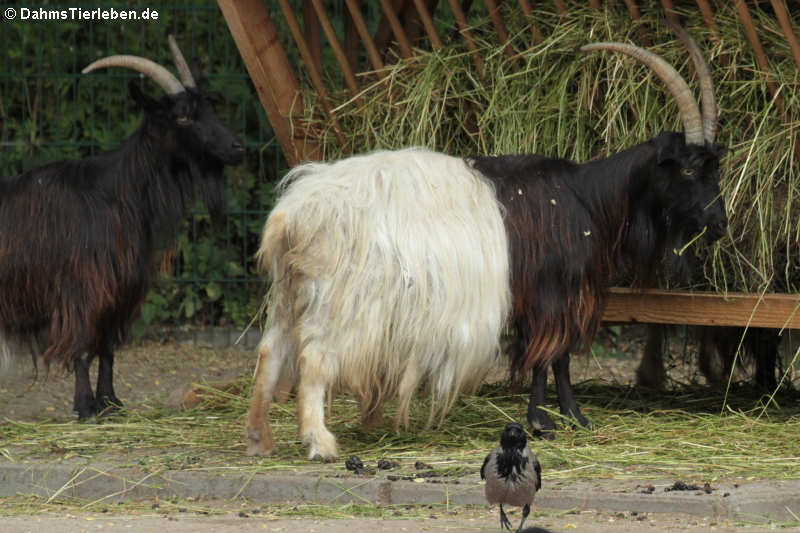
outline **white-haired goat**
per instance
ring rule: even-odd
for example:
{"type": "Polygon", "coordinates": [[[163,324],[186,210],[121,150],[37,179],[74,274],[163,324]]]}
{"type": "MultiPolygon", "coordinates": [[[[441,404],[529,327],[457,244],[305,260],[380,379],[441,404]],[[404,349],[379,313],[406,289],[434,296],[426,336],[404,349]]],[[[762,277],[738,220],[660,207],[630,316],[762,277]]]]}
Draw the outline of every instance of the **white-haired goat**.
{"type": "Polygon", "coordinates": [[[337,388],[349,389],[359,400],[366,428],[381,420],[381,405],[387,398],[398,397],[396,425],[407,425],[410,400],[425,383],[431,392],[431,417],[444,416],[460,392],[478,385],[499,355],[499,341],[510,307],[508,249],[501,208],[490,182],[461,159],[418,148],[391,152],[381,151],[328,164],[311,163],[296,167],[281,182],[282,195],[268,218],[258,254],[259,265],[272,282],[266,305],[267,326],[259,347],[259,358],[247,429],[250,454],[269,454],[274,447],[267,414],[281,373],[297,377],[299,431],[303,442],[310,447],[309,457],[328,460],[337,456],[336,439],[324,425],[324,398],[337,388]]]}

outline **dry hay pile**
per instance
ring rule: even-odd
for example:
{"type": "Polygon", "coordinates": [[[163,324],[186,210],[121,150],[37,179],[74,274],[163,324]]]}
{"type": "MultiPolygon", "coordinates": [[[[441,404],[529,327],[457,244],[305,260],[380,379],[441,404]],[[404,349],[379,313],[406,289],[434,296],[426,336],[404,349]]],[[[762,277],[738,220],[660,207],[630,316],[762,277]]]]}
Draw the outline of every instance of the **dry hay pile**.
{"type": "MultiPolygon", "coordinates": [[[[306,127],[321,137],[326,159],[376,149],[423,145],[455,155],[531,152],[581,161],[614,153],[650,138],[664,130],[682,130],[674,101],[648,69],[627,57],[611,53],[580,54],[576,48],[590,41],[623,41],[645,46],[676,66],[699,95],[688,55],[664,23],[662,6],[654,4],[642,9],[642,18],[633,23],[621,3],[598,12],[570,7],[570,14],[563,19],[548,11],[536,12],[536,25],[545,38],[535,45],[523,14],[506,5],[512,55],[499,45],[487,19],[471,19],[484,64],[482,73],[475,68],[464,40],[458,35],[443,6],[437,20],[440,35],[454,37],[436,52],[422,52],[408,60],[397,60],[385,68],[385,79],[380,82],[373,72],[361,75],[360,105],[343,92],[333,97],[340,103],[335,111],[345,133],[346,144],[339,143],[312,90],[306,91],[306,127]]],[[[796,292],[800,286],[800,198],[800,171],[795,153],[800,121],[800,78],[788,46],[772,15],[753,9],[754,19],[769,55],[780,102],[771,97],[765,73],[760,71],[731,3],[716,12],[717,34],[709,30],[696,9],[679,12],[683,24],[706,52],[714,80],[720,115],[718,142],[730,149],[722,164],[721,181],[730,220],[729,234],[712,247],[697,247],[705,262],[696,287],[718,290],[796,292]]]]}

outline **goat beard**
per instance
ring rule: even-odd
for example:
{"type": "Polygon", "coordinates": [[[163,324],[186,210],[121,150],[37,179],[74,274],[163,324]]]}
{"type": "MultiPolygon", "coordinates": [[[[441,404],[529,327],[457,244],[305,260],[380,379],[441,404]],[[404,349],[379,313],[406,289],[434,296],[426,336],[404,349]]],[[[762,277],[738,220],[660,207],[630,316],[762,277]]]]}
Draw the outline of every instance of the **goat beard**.
{"type": "Polygon", "coordinates": [[[190,171],[195,180],[204,204],[208,210],[213,224],[218,224],[223,221],[227,205],[226,187],[223,164],[213,159],[207,158],[203,163],[202,168],[193,160],[189,160],[190,171]]]}

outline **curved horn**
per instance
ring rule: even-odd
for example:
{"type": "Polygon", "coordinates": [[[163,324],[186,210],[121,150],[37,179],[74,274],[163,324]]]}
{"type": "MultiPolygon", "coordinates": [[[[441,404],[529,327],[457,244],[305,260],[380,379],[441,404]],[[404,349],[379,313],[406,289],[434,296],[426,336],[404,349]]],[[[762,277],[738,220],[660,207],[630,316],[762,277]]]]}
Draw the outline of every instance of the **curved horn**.
{"type": "Polygon", "coordinates": [[[196,83],[191,72],[191,70],[182,53],[173,35],[168,35],[168,41],[173,57],[174,63],[178,71],[180,80],[184,87],[189,88],[196,88],[196,83]]]}
{"type": "Polygon", "coordinates": [[[714,143],[717,127],[717,110],[713,86],[713,81],[711,76],[709,67],[702,52],[696,42],[685,29],[669,20],[667,20],[667,24],[674,32],[688,50],[692,59],[698,79],[701,93],[702,118],[704,134],[704,137],[707,143],[714,143]]]}
{"type": "Polygon", "coordinates": [[[631,44],[611,42],[601,42],[582,46],[580,50],[585,52],[595,50],[608,50],[615,51],[629,55],[645,64],[666,84],[676,101],[684,128],[685,140],[686,144],[704,145],[703,125],[698,105],[693,96],[686,82],[674,68],[658,55],[631,44]]]}
{"type": "Polygon", "coordinates": [[[81,73],[85,74],[101,68],[118,67],[128,68],[139,72],[150,78],[164,90],[168,94],[172,96],[185,91],[184,87],[173,74],[164,67],[148,59],[137,56],[127,55],[113,55],[95,61],[83,69],[81,73]]]}

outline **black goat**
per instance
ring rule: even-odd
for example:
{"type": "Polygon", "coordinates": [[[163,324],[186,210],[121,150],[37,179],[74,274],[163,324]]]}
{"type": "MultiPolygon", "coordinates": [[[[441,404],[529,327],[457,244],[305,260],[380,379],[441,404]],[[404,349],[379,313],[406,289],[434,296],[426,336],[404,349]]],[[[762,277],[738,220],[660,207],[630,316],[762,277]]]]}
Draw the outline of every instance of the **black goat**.
{"type": "Polygon", "coordinates": [[[524,349],[512,354],[512,371],[532,370],[533,380],[527,418],[533,429],[550,436],[554,421],[539,407],[545,400],[548,365],[553,364],[561,413],[588,426],[574,398],[569,375],[569,349],[589,344],[599,325],[610,285],[631,280],[640,285],[651,281],[673,249],[681,246],[700,231],[710,243],[722,236],[728,223],[718,184],[718,168],[722,149],[714,143],[716,116],[707,68],[697,46],[685,33],[703,88],[703,116],[683,78],[660,57],[630,44],[600,43],[584,46],[582,50],[608,49],[628,54],[648,65],[667,85],[677,102],[686,133],[665,132],[652,139],[610,157],[581,164],[534,155],[525,155],[471,158],[472,166],[495,183],[498,199],[504,204],[509,245],[513,306],[511,318],[524,349]]]}
{"type": "Polygon", "coordinates": [[[181,81],[161,65],[137,56],[111,56],[92,63],[83,72],[114,66],[129,68],[148,76],[168,93],[159,102],[143,94],[135,83],[130,85],[131,96],[145,111],[141,126],[115,149],[94,157],[52,163],[0,182],[0,332],[8,339],[36,338],[43,349],[44,363],[59,362],[75,373],[74,409],[81,420],[121,404],[113,389],[114,348],[123,341],[154,277],[157,249],[174,236],[197,189],[212,213],[221,212],[225,204],[224,166],[241,162],[245,151],[241,141],[219,120],[206,96],[197,87],[193,73],[170,36],[170,42],[181,81]],[[88,369],[95,356],[100,356],[96,395],[92,393],[88,369]]]}

